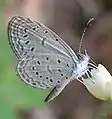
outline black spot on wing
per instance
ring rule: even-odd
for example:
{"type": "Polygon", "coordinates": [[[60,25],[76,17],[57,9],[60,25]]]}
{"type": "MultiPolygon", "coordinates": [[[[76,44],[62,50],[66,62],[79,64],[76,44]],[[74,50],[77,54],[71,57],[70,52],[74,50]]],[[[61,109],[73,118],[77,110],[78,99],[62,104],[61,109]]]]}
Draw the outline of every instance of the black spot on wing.
{"type": "Polygon", "coordinates": [[[39,77],[42,78],[42,76],[39,77]]]}
{"type": "Polygon", "coordinates": [[[36,72],[36,76],[37,75],[40,73],[36,72]]]}
{"type": "Polygon", "coordinates": [[[33,48],[32,46],[31,51],[34,51],[34,47],[33,48]]]}
{"type": "Polygon", "coordinates": [[[24,34],[23,37],[23,38],[27,38],[28,36],[28,34],[24,34]]]}
{"type": "Polygon", "coordinates": [[[40,61],[37,61],[37,64],[40,65],[41,64],[40,61]]]}
{"type": "Polygon", "coordinates": [[[46,60],[49,60],[49,57],[46,57],[46,60]]]}
{"type": "Polygon", "coordinates": [[[58,63],[61,63],[61,60],[58,59],[58,63]]]}
{"type": "Polygon", "coordinates": [[[30,43],[30,41],[26,41],[25,43],[26,45],[30,43]]]}
{"type": "Polygon", "coordinates": [[[50,79],[50,82],[53,82],[53,79],[50,79]]]}

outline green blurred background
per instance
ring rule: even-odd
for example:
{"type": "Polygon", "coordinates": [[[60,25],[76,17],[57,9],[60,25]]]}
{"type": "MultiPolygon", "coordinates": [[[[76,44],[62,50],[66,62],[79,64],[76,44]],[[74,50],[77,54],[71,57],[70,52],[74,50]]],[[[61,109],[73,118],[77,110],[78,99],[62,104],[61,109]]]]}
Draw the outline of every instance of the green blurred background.
{"type": "Polygon", "coordinates": [[[18,78],[15,72],[14,68],[16,65],[16,59],[12,52],[12,51],[9,45],[7,34],[7,25],[4,25],[7,23],[4,23],[4,15],[5,1],[1,0],[0,1],[0,119],[14,119],[18,116],[15,114],[20,110],[18,109],[40,106],[44,104],[44,99],[47,94],[47,91],[41,90],[34,88],[31,87],[27,85],[18,78]]]}

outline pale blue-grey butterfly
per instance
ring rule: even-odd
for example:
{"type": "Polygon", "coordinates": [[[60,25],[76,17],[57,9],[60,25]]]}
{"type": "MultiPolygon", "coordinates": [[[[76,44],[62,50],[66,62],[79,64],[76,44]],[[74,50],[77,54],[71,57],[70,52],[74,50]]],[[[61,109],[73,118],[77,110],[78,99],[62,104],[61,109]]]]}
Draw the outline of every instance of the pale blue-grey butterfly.
{"type": "Polygon", "coordinates": [[[82,84],[81,78],[84,76],[89,77],[91,77],[91,69],[93,69],[97,67],[92,61],[86,52],[84,54],[80,53],[75,53],[61,38],[52,31],[49,29],[44,25],[38,22],[32,21],[30,19],[18,16],[14,16],[10,21],[8,25],[8,35],[10,44],[14,52],[19,60],[17,66],[17,72],[20,78],[29,85],[40,88],[44,89],[49,88],[53,88],[52,90],[45,100],[47,102],[51,101],[52,100],[57,96],[58,96],[68,83],[74,79],[75,79],[79,80],[82,84]]]}

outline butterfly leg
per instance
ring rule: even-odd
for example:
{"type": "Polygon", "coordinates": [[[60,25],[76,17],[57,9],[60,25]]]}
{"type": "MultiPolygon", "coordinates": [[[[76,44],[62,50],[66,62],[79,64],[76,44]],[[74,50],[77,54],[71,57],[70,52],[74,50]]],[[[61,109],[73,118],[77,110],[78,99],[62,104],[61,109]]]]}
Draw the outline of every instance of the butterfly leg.
{"type": "MultiPolygon", "coordinates": [[[[95,82],[92,78],[93,77],[92,73],[88,70],[87,69],[86,74],[90,81],[91,79],[92,83],[96,83],[95,82]]],[[[85,78],[85,80],[86,80],[86,79],[85,78]]]]}
{"type": "Polygon", "coordinates": [[[77,78],[76,78],[80,83],[84,84],[83,79],[83,77],[81,76],[77,76],[77,78]]]}

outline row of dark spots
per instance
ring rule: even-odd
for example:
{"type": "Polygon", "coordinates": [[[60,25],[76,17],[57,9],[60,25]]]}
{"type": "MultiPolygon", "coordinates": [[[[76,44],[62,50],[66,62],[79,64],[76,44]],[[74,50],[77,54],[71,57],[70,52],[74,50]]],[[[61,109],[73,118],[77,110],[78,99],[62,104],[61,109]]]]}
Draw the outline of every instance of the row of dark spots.
{"type": "MultiPolygon", "coordinates": [[[[40,65],[42,63],[39,61],[37,61],[37,64],[40,65]]],[[[33,71],[36,69],[34,65],[32,68],[33,71]]]]}
{"type": "MultiPolygon", "coordinates": [[[[42,63],[39,61],[37,61],[37,64],[40,65],[42,63]]],[[[48,56],[47,58],[46,56],[46,60],[49,60],[48,56]]]]}
{"type": "Polygon", "coordinates": [[[32,84],[36,86],[37,84],[42,87],[46,86],[47,88],[50,88],[44,82],[41,83],[36,81],[36,82],[32,82],[32,84]],[[45,85],[43,86],[43,85],[45,85]],[[43,84],[43,85],[42,85],[43,84]]]}
{"type": "Polygon", "coordinates": [[[31,29],[34,31],[35,31],[41,27],[38,26],[36,26],[31,29]]]}
{"type": "MultiPolygon", "coordinates": [[[[45,78],[50,80],[49,81],[52,83],[53,83],[53,79],[49,79],[48,77],[45,78]]],[[[40,73],[36,72],[36,76],[37,75],[40,73]]],[[[56,81],[59,83],[60,83],[60,81],[56,81]]],[[[42,78],[42,76],[39,77],[42,78]]]]}
{"type": "MultiPolygon", "coordinates": [[[[46,30],[45,33],[46,34],[49,32],[46,30]]],[[[54,40],[59,41],[57,38],[54,40]]]]}
{"type": "MultiPolygon", "coordinates": [[[[53,79],[50,79],[50,82],[53,83],[53,79]]],[[[57,82],[60,83],[59,79],[57,82]]]]}
{"type": "MultiPolygon", "coordinates": [[[[58,69],[59,72],[61,72],[61,69],[58,69]]],[[[60,75],[63,76],[62,72],[60,75]]],[[[68,77],[65,78],[68,79],[68,77]]]]}
{"type": "MultiPolygon", "coordinates": [[[[28,40],[24,43],[27,45],[31,42],[28,40]]],[[[29,50],[34,51],[34,47],[33,47],[29,50]]],[[[27,36],[26,34],[25,37],[27,36]]]]}
{"type": "MultiPolygon", "coordinates": [[[[31,29],[34,31],[35,31],[41,27],[38,26],[36,26],[31,29]]],[[[28,32],[28,28],[24,28],[23,30],[26,34],[28,32]]]]}
{"type": "MultiPolygon", "coordinates": [[[[61,60],[58,59],[58,63],[61,63],[61,60]]],[[[46,60],[49,60],[49,57],[46,57],[46,60]]],[[[61,69],[58,69],[59,72],[61,72],[61,69]]],[[[67,66],[68,67],[70,67],[68,63],[67,66]]],[[[39,61],[38,64],[40,64],[39,61]]],[[[63,74],[60,75],[63,76],[63,74]]]]}
{"type": "MultiPolygon", "coordinates": [[[[31,29],[34,31],[40,27],[38,26],[34,27],[31,29]]],[[[27,33],[28,29],[29,28],[25,28],[24,31],[26,33],[27,33]]],[[[25,38],[29,35],[27,34],[23,35],[25,36],[22,36],[25,38]]],[[[46,34],[49,32],[46,30],[45,33],[46,34]]],[[[57,39],[56,37],[56,41],[60,41],[57,39]]]]}
{"type": "MultiPolygon", "coordinates": [[[[40,65],[42,63],[39,61],[37,61],[37,64],[40,65]]],[[[61,62],[58,58],[58,63],[62,63],[61,62]]],[[[49,60],[49,57],[46,57],[46,60],[49,60]]],[[[68,63],[67,66],[68,67],[70,67],[68,63]]],[[[59,71],[60,71],[60,70],[59,69],[59,71]]]]}
{"type": "MultiPolygon", "coordinates": [[[[38,65],[40,65],[41,64],[40,61],[37,61],[38,65]]],[[[32,67],[32,70],[35,70],[35,67],[32,67]]],[[[61,72],[61,69],[58,69],[59,72],[61,72]]],[[[61,76],[63,76],[63,74],[61,73],[61,76]]],[[[48,58],[48,57],[47,57],[48,58]]],[[[47,60],[48,60],[48,59],[47,60]]]]}
{"type": "MultiPolygon", "coordinates": [[[[41,27],[38,26],[36,26],[31,29],[34,31],[35,31],[41,27]]],[[[28,28],[24,28],[23,31],[26,33],[28,30],[28,28]]]]}
{"type": "MultiPolygon", "coordinates": [[[[39,73],[37,72],[35,72],[38,77],[39,73]]],[[[32,67],[33,70],[35,70],[35,67],[32,67]]],[[[42,76],[39,77],[42,78],[42,76]]],[[[45,78],[48,79],[48,77],[45,78]]],[[[52,78],[51,81],[52,83],[52,78]]]]}
{"type": "MultiPolygon", "coordinates": [[[[27,30],[28,32],[28,28],[26,28],[23,30],[26,34],[23,35],[23,38],[27,38],[28,37],[27,30]]],[[[30,42],[31,41],[26,41],[25,43],[27,46],[30,42]]],[[[38,26],[36,27],[31,28],[34,30],[36,30],[36,28],[40,28],[38,26]]],[[[34,47],[33,48],[32,46],[31,51],[34,51],[34,47]]]]}
{"type": "MultiPolygon", "coordinates": [[[[43,38],[42,43],[43,47],[44,46],[46,38],[43,38]]],[[[28,36],[28,34],[25,34],[24,33],[23,38],[27,38],[28,36]]],[[[29,41],[26,41],[25,45],[26,43],[26,45],[29,44],[29,41]]],[[[31,51],[34,51],[34,47],[33,48],[32,46],[31,51]]],[[[59,62],[60,64],[60,60],[58,60],[59,62]]],[[[37,29],[35,28],[34,28],[32,29],[37,29]]],[[[47,33],[47,31],[44,32],[47,33]]],[[[58,39],[55,40],[58,41],[58,39]]]]}
{"type": "MultiPolygon", "coordinates": [[[[61,60],[58,59],[58,63],[61,63],[61,60]]],[[[70,67],[68,63],[67,66],[68,67],[70,67]]]]}
{"type": "MultiPolygon", "coordinates": [[[[38,74],[40,73],[36,72],[35,71],[36,75],[40,75],[38,74]]],[[[53,79],[50,79],[50,82],[53,82],[53,79]]],[[[33,70],[35,70],[35,67],[32,67],[33,70]]],[[[59,83],[60,83],[60,81],[56,81],[59,83]]],[[[49,79],[47,76],[46,79],[49,79]]],[[[63,76],[63,74],[60,75],[63,76]]],[[[39,77],[42,78],[42,76],[39,77]]],[[[60,70],[60,69],[59,68],[59,70],[60,70]]]]}
{"type": "MultiPolygon", "coordinates": [[[[53,83],[53,79],[50,78],[50,80],[46,75],[46,79],[49,79],[50,82],[53,83]]],[[[39,74],[37,71],[36,73],[37,77],[39,74]]],[[[65,79],[68,79],[68,77],[65,77],[65,79]]],[[[57,82],[60,83],[59,79],[57,82]]],[[[42,78],[42,76],[38,76],[41,78],[42,78]]],[[[63,76],[63,74],[60,75],[63,76]]],[[[34,67],[33,68],[34,70],[34,67]]]]}
{"type": "MultiPolygon", "coordinates": [[[[36,62],[40,65],[41,64],[40,61],[38,61],[36,62]]],[[[46,60],[49,60],[49,57],[46,57],[46,60]]]]}

